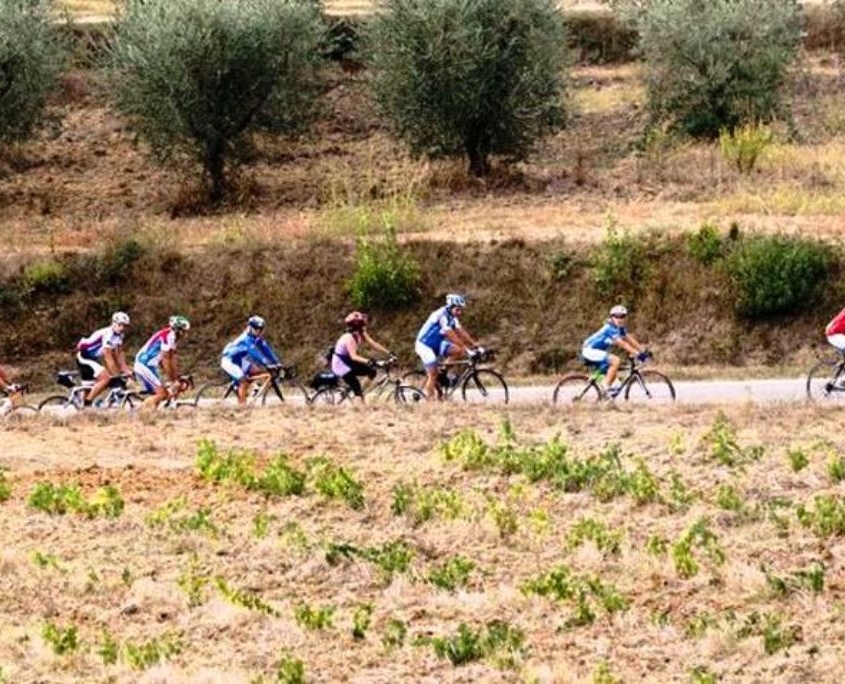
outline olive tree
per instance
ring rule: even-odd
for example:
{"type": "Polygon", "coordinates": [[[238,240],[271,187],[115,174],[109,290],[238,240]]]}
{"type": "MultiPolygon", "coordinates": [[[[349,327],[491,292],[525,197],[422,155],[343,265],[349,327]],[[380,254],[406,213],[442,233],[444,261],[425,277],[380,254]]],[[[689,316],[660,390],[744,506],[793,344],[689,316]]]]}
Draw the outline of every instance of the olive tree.
{"type": "Polygon", "coordinates": [[[564,20],[554,0],[387,0],[379,8],[365,35],[366,50],[372,71],[372,89],[380,110],[398,137],[406,142],[414,154],[432,157],[467,157],[472,174],[484,177],[489,171],[491,154],[522,159],[542,136],[563,126],[566,111],[565,88],[568,57],[564,20]]]}
{"type": "Polygon", "coordinates": [[[238,164],[251,135],[260,130],[283,134],[298,133],[312,121],[318,102],[323,26],[317,4],[310,0],[129,0],[117,26],[116,38],[110,53],[111,74],[119,109],[126,114],[160,160],[171,160],[182,154],[202,164],[211,202],[217,203],[225,197],[227,170],[238,164]]]}
{"type": "Polygon", "coordinates": [[[635,4],[635,19],[639,34],[639,48],[645,64],[645,74],[649,111],[653,123],[664,123],[682,132],[698,137],[716,137],[723,128],[732,130],[741,124],[765,121],[788,114],[784,97],[790,68],[797,57],[801,39],[799,4],[796,0],[650,0],[635,4]]]}
{"type": "Polygon", "coordinates": [[[0,5],[0,145],[27,138],[33,132],[43,115],[47,96],[56,83],[56,79],[64,65],[66,52],[63,44],[50,20],[50,0],[1,0],[0,5]]]}

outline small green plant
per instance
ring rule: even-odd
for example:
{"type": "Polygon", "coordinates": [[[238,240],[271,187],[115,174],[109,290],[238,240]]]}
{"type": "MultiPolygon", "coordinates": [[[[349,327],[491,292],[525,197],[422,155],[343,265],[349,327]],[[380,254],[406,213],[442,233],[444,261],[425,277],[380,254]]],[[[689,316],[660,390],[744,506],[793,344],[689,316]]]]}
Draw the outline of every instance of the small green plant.
{"type": "Polygon", "coordinates": [[[791,571],[787,576],[778,576],[764,567],[763,570],[765,574],[767,584],[774,595],[778,597],[785,597],[803,589],[816,593],[820,593],[824,590],[825,578],[825,570],[823,565],[816,563],[810,567],[791,571]]]}
{"type": "Polygon", "coordinates": [[[143,671],[159,663],[167,661],[171,656],[181,653],[181,645],[176,637],[170,636],[156,638],[137,644],[129,642],[124,643],[123,656],[127,664],[134,670],[143,671]]]}
{"type": "Polygon", "coordinates": [[[408,253],[397,242],[395,225],[386,219],[383,234],[380,239],[374,239],[364,232],[360,233],[357,240],[356,261],[355,270],[348,284],[350,296],[355,307],[365,309],[394,309],[404,307],[416,301],[419,295],[418,285],[420,274],[418,265],[408,253]]]}
{"type": "Polygon", "coordinates": [[[187,503],[187,499],[182,496],[165,503],[147,516],[145,520],[148,526],[155,528],[167,525],[169,529],[177,532],[192,531],[204,532],[213,537],[217,535],[218,529],[211,519],[211,509],[207,507],[202,507],[192,514],[181,514],[187,503]]]}
{"type": "Polygon", "coordinates": [[[731,130],[724,128],[720,129],[719,139],[720,149],[724,158],[735,166],[740,173],[747,174],[754,170],[758,161],[766,149],[771,145],[773,138],[772,130],[767,126],[759,123],[747,123],[731,130]]]}
{"type": "Polygon", "coordinates": [[[271,523],[276,520],[276,516],[262,511],[256,514],[253,519],[253,533],[256,538],[263,539],[267,537],[269,533],[271,523]]]}
{"type": "Polygon", "coordinates": [[[493,656],[500,666],[513,667],[517,659],[524,651],[524,635],[522,631],[502,621],[494,621],[487,624],[483,629],[473,630],[464,623],[460,624],[456,633],[450,636],[435,636],[428,639],[438,657],[448,660],[456,666],[493,656]]]}
{"type": "Polygon", "coordinates": [[[191,608],[199,606],[205,603],[206,597],[205,590],[210,580],[209,577],[200,571],[197,555],[193,555],[188,564],[182,571],[177,581],[178,585],[186,594],[188,598],[188,604],[191,608]]]}
{"type": "Polygon", "coordinates": [[[29,505],[52,515],[62,515],[69,512],[79,513],[89,518],[93,518],[101,516],[111,518],[118,517],[124,509],[124,502],[118,490],[113,485],[108,485],[95,491],[90,500],[86,501],[83,496],[80,487],[75,484],[55,486],[48,482],[43,482],[36,485],[30,495],[29,505]]]}
{"type": "Polygon", "coordinates": [[[276,617],[280,615],[279,611],[255,595],[229,586],[223,577],[218,576],[214,580],[215,584],[223,597],[231,603],[247,609],[256,611],[269,616],[276,617]]]}
{"type": "Polygon", "coordinates": [[[614,675],[607,661],[602,660],[597,664],[592,673],[592,684],[620,684],[621,680],[614,675]]]}
{"type": "Polygon", "coordinates": [[[651,534],[646,543],[646,551],[651,555],[658,556],[662,556],[666,554],[669,548],[669,540],[657,534],[651,534]]]}
{"type": "Polygon", "coordinates": [[[411,485],[401,482],[393,487],[393,501],[390,509],[394,515],[405,515],[416,526],[439,516],[449,519],[455,519],[461,516],[465,509],[464,499],[460,493],[452,489],[440,487],[423,487],[415,484],[411,485]]]}
{"type": "Polygon", "coordinates": [[[43,569],[52,568],[57,571],[63,573],[68,572],[59,562],[58,558],[53,554],[43,554],[39,551],[35,550],[32,555],[32,560],[34,564],[43,569]]]}
{"type": "Polygon", "coordinates": [[[600,295],[609,298],[618,298],[622,297],[636,299],[647,283],[651,269],[650,248],[648,241],[627,231],[620,231],[612,220],[607,228],[606,238],[596,250],[593,262],[594,281],[600,295]]]}
{"type": "Polygon", "coordinates": [[[677,471],[670,471],[670,478],[668,507],[674,512],[685,510],[696,497],[694,493],[690,491],[677,471]]]}
{"type": "Polygon", "coordinates": [[[718,626],[718,621],[709,613],[705,611],[693,615],[687,622],[686,627],[686,632],[689,636],[699,638],[703,636],[709,629],[718,626]]]}
{"type": "Polygon", "coordinates": [[[808,509],[802,504],[796,510],[797,518],[802,525],[810,529],[816,534],[821,537],[841,536],[845,535],[845,501],[831,495],[817,495],[814,499],[814,509],[808,509]]]}
{"type": "Polygon", "coordinates": [[[467,586],[472,572],[475,568],[475,564],[470,560],[460,555],[456,555],[448,560],[443,564],[430,572],[427,578],[430,583],[439,588],[452,592],[467,586]]]}
{"type": "Polygon", "coordinates": [[[841,456],[834,454],[830,458],[827,464],[827,473],[831,480],[836,483],[842,482],[845,478],[845,459],[841,456]]]}
{"type": "Polygon", "coordinates": [[[722,258],[725,252],[725,244],[718,228],[712,224],[708,223],[703,223],[697,232],[689,234],[687,238],[687,242],[688,250],[693,259],[706,266],[710,266],[722,258]]]}
{"type": "Polygon", "coordinates": [[[353,622],[352,635],[355,640],[362,640],[366,637],[366,633],[369,628],[371,622],[373,610],[373,605],[369,603],[359,605],[353,613],[353,622]]]}
{"type": "Polygon", "coordinates": [[[65,266],[61,263],[54,260],[33,262],[25,267],[23,275],[24,284],[27,290],[32,293],[57,295],[67,293],[70,289],[70,281],[65,266]]]}
{"type": "Polygon", "coordinates": [[[117,663],[119,655],[119,645],[109,631],[104,630],[101,635],[101,639],[97,647],[96,652],[100,657],[104,665],[113,665],[117,663]]]}
{"type": "Polygon", "coordinates": [[[11,497],[12,489],[11,485],[7,479],[5,474],[5,470],[0,466],[0,503],[7,501],[11,497]]]}
{"type": "Polygon", "coordinates": [[[51,648],[56,655],[63,655],[77,650],[80,645],[77,627],[74,625],[64,628],[59,627],[52,622],[47,622],[42,628],[42,638],[51,648]]]}
{"type": "Polygon", "coordinates": [[[303,661],[287,654],[283,654],[277,666],[274,680],[274,684],[305,684],[305,667],[303,661]]]}
{"type": "Polygon", "coordinates": [[[352,476],[344,467],[334,465],[326,456],[320,456],[309,459],[307,464],[309,475],[313,481],[315,489],[329,499],[339,499],[345,501],[354,510],[363,510],[365,503],[363,485],[352,476]]]}
{"type": "Polygon", "coordinates": [[[705,518],[700,518],[672,545],[671,554],[677,574],[682,578],[687,579],[696,575],[700,568],[699,564],[693,556],[693,549],[701,549],[714,565],[722,565],[725,561],[725,553],[718,541],[718,537],[709,529],[709,521],[705,518]]]}
{"type": "Polygon", "coordinates": [[[763,454],[763,447],[759,446],[744,448],[739,445],[733,425],[721,409],[716,415],[710,430],[705,439],[710,442],[709,457],[722,465],[733,467],[740,466],[752,461],[758,460],[763,454]]]}
{"type": "Polygon", "coordinates": [[[213,483],[231,482],[245,486],[250,486],[254,481],[254,456],[245,452],[231,451],[222,455],[214,442],[204,438],[199,444],[196,462],[198,471],[203,479],[213,483]]]}
{"type": "Polygon", "coordinates": [[[741,512],[744,507],[744,499],[735,487],[729,484],[719,486],[716,496],[716,503],[719,508],[735,512],[741,512]]]}
{"type": "Polygon", "coordinates": [[[613,555],[620,554],[622,533],[618,531],[611,532],[603,522],[590,518],[581,518],[567,535],[567,547],[571,549],[579,547],[586,541],[592,541],[600,552],[613,555]]]}
{"type": "Polygon", "coordinates": [[[331,627],[333,623],[334,606],[322,606],[317,608],[313,608],[304,602],[294,608],[294,617],[296,622],[301,628],[312,631],[325,629],[331,627]]]}
{"type": "Polygon", "coordinates": [[[403,621],[392,617],[386,624],[382,636],[382,644],[389,650],[399,648],[403,646],[407,635],[407,627],[403,621]]]}
{"type": "Polygon", "coordinates": [[[718,678],[715,674],[711,672],[704,666],[697,666],[690,671],[690,684],[717,684],[718,678]]]}
{"type": "Polygon", "coordinates": [[[250,487],[266,494],[280,497],[301,496],[305,490],[306,474],[293,467],[285,455],[279,455],[269,463],[265,470],[251,483],[250,487]]]}
{"type": "Polygon", "coordinates": [[[519,525],[518,513],[515,508],[508,503],[499,501],[492,496],[488,496],[486,509],[488,513],[492,518],[497,528],[502,539],[506,539],[512,536],[518,531],[519,525]]]}
{"type": "Polygon", "coordinates": [[[567,566],[561,565],[552,570],[522,584],[519,589],[526,595],[534,594],[549,597],[561,602],[569,603],[573,609],[573,613],[565,623],[565,627],[575,627],[591,624],[596,618],[594,602],[609,614],[627,610],[630,604],[629,600],[624,597],[611,585],[602,583],[597,577],[581,577],[573,573],[567,566]]]}
{"type": "Polygon", "coordinates": [[[793,472],[799,472],[809,465],[809,459],[806,453],[800,449],[792,449],[788,451],[787,455],[791,468],[793,472]]]}

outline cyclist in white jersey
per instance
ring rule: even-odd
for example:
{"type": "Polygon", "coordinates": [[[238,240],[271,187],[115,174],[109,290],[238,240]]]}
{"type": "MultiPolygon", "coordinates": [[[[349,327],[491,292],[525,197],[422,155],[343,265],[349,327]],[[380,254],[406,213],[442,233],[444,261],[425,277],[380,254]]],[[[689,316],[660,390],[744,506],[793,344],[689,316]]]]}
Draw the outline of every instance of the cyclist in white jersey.
{"type": "Polygon", "coordinates": [[[97,396],[105,389],[112,378],[121,375],[132,378],[132,372],[126,360],[123,344],[125,330],[130,324],[130,317],[125,313],[120,311],[113,314],[111,325],[97,330],[87,337],[81,339],[76,346],[77,354],[77,363],[83,380],[94,380],[94,384],[88,392],[84,404],[89,406],[97,396]]]}
{"type": "Polygon", "coordinates": [[[183,316],[175,315],[170,317],[168,326],[154,333],[136,354],[134,368],[135,376],[142,384],[145,391],[153,394],[143,402],[145,407],[154,408],[169,397],[175,397],[181,390],[177,358],[177,349],[178,343],[190,328],[190,322],[183,316]],[[161,370],[169,381],[167,387],[162,383],[161,370]]]}
{"type": "Polygon", "coordinates": [[[466,306],[466,298],[459,294],[450,293],[446,295],[446,305],[432,312],[418,333],[415,345],[415,351],[423,363],[426,372],[425,391],[428,400],[435,399],[435,393],[438,357],[444,357],[459,359],[472,353],[473,349],[478,346],[474,339],[460,323],[459,319],[462,315],[466,306]]]}

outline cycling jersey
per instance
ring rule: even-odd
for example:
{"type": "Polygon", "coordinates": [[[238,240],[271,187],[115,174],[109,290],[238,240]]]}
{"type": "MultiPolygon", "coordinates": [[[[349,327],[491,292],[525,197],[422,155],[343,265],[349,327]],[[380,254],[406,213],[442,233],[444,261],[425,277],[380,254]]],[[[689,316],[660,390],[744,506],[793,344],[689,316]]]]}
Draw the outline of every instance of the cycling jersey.
{"type": "Polygon", "coordinates": [[[112,325],[98,330],[87,337],[81,339],[77,344],[76,349],[83,358],[92,359],[101,358],[105,349],[117,350],[123,345],[123,333],[119,333],[114,330],[112,325]]]}
{"type": "Polygon", "coordinates": [[[830,336],[838,334],[845,334],[845,309],[843,309],[826,325],[825,332],[826,336],[830,336]]]}
{"type": "Polygon", "coordinates": [[[609,318],[601,329],[586,339],[582,346],[585,349],[592,349],[606,351],[612,347],[617,341],[627,336],[627,329],[623,326],[617,326],[609,318]]]}
{"type": "Polygon", "coordinates": [[[137,362],[149,367],[158,367],[163,353],[175,350],[177,345],[176,331],[168,327],[157,332],[150,338],[146,342],[137,353],[135,359],[137,362]]]}
{"type": "Polygon", "coordinates": [[[416,340],[441,355],[442,344],[446,341],[446,333],[450,330],[456,330],[461,328],[460,322],[450,311],[448,307],[444,306],[431,313],[428,318],[419,331],[416,340]]]}
{"type": "Polygon", "coordinates": [[[227,344],[222,353],[222,357],[237,365],[242,365],[243,361],[252,360],[263,366],[280,365],[280,361],[277,358],[272,348],[267,341],[248,330],[227,344]]]}
{"type": "Polygon", "coordinates": [[[342,335],[337,341],[334,347],[331,362],[331,371],[341,378],[352,370],[354,363],[349,350],[350,344],[353,341],[360,345],[361,340],[356,337],[355,333],[347,332],[342,335]]]}

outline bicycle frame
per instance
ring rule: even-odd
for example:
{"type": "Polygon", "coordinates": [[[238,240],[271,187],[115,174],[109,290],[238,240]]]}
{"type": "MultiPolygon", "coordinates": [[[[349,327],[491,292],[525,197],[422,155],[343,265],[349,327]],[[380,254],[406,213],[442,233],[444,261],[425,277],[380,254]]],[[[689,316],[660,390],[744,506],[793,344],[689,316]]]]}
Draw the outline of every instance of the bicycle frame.
{"type": "Polygon", "coordinates": [[[450,398],[454,393],[471,375],[479,364],[492,360],[494,353],[490,350],[486,350],[483,354],[473,357],[469,357],[455,360],[447,359],[439,361],[437,366],[436,387],[439,395],[443,398],[450,398]],[[448,374],[450,369],[459,368],[456,379],[445,386],[442,381],[442,372],[448,374]]]}

